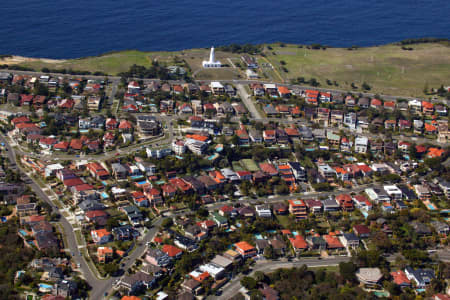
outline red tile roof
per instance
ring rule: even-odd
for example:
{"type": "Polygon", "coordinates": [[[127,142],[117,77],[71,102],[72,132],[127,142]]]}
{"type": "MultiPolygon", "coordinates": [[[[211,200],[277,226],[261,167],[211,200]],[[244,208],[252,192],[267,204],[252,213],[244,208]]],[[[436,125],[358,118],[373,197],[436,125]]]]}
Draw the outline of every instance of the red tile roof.
{"type": "Polygon", "coordinates": [[[323,237],[327,244],[327,247],[331,249],[344,248],[343,244],[341,243],[337,237],[330,235],[324,235],[323,237]]]}
{"type": "Polygon", "coordinates": [[[445,152],[444,149],[434,148],[435,147],[430,147],[428,150],[427,156],[431,158],[434,158],[442,156],[443,153],[445,152]]]}
{"type": "Polygon", "coordinates": [[[283,86],[278,86],[278,92],[281,94],[290,94],[290,91],[287,87],[283,86]]]}
{"type": "Polygon", "coordinates": [[[208,140],[208,137],[206,136],[195,134],[188,134],[187,133],[186,138],[193,139],[198,141],[205,142],[208,140]]]}
{"type": "Polygon", "coordinates": [[[246,251],[250,251],[255,249],[254,247],[247,242],[246,241],[243,241],[239,242],[235,244],[236,248],[238,248],[245,252],[246,251]]]}
{"type": "Polygon", "coordinates": [[[164,245],[163,244],[162,251],[165,253],[169,256],[172,257],[174,257],[182,253],[182,250],[177,247],[176,247],[172,245],[166,245],[168,244],[164,245]]]}
{"type": "Polygon", "coordinates": [[[411,283],[404,272],[405,271],[399,270],[398,270],[390,273],[393,278],[394,283],[398,285],[410,285],[411,283]]]}
{"type": "Polygon", "coordinates": [[[70,187],[84,184],[84,182],[79,178],[73,178],[65,180],[64,179],[63,183],[66,187],[70,187]]]}
{"type": "Polygon", "coordinates": [[[305,240],[302,235],[298,235],[294,237],[296,238],[289,238],[289,240],[292,246],[296,249],[304,249],[308,248],[308,246],[305,240]]]}

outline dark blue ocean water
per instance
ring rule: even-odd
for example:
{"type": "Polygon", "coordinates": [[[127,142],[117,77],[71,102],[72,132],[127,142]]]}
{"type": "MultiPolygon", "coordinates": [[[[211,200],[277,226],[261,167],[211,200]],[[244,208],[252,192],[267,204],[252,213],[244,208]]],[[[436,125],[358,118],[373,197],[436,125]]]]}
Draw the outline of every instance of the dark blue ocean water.
{"type": "Polygon", "coordinates": [[[383,44],[408,38],[427,37],[450,37],[450,0],[312,0],[229,0],[225,1],[209,0],[108,0],[2,0],[0,4],[0,54],[15,54],[35,57],[68,58],[95,55],[114,50],[132,49],[147,50],[176,50],[234,43],[259,43],[280,41],[288,43],[300,43],[304,44],[319,43],[334,46],[365,46],[383,44]]]}

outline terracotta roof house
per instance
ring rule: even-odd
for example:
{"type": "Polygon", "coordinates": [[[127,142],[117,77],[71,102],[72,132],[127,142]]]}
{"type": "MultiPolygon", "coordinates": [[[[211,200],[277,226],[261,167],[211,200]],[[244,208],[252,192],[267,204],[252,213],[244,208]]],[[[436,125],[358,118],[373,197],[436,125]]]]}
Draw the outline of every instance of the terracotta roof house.
{"type": "Polygon", "coordinates": [[[167,245],[163,245],[162,250],[162,252],[166,253],[169,257],[174,258],[179,258],[182,254],[183,253],[182,250],[175,246],[166,244],[167,245]]]}
{"type": "Polygon", "coordinates": [[[370,105],[372,108],[376,108],[376,109],[381,107],[382,105],[382,101],[378,99],[374,98],[373,98],[370,103],[370,105]]]}
{"type": "Polygon", "coordinates": [[[83,144],[81,140],[79,139],[72,139],[70,142],[69,147],[74,150],[81,150],[83,146],[83,144]]]}
{"type": "Polygon", "coordinates": [[[105,262],[113,257],[113,249],[109,247],[103,247],[103,246],[97,248],[97,256],[100,263],[105,263],[105,262]]]}
{"type": "Polygon", "coordinates": [[[289,238],[289,240],[292,246],[296,252],[298,252],[304,250],[308,248],[308,245],[304,238],[300,235],[297,235],[293,238],[289,238]]]}
{"type": "Polygon", "coordinates": [[[361,225],[357,225],[353,226],[353,230],[355,234],[361,238],[365,238],[369,237],[371,232],[369,228],[365,225],[359,224],[361,225]]]}
{"type": "Polygon", "coordinates": [[[354,209],[352,198],[349,194],[341,194],[336,196],[336,200],[339,204],[342,210],[347,211],[353,211],[354,209]]]}
{"type": "Polygon", "coordinates": [[[385,109],[394,110],[396,107],[396,102],[394,101],[385,101],[383,104],[383,106],[385,109]]]}
{"type": "Polygon", "coordinates": [[[97,162],[92,162],[88,164],[87,164],[86,168],[88,169],[92,177],[96,178],[98,180],[105,180],[109,178],[109,172],[102,166],[97,162]]]}
{"type": "Polygon", "coordinates": [[[273,164],[269,163],[260,163],[259,166],[262,171],[267,174],[271,176],[276,176],[278,175],[278,171],[273,164]]]}
{"type": "Polygon", "coordinates": [[[118,126],[119,131],[123,132],[127,132],[131,131],[131,130],[133,127],[131,123],[127,120],[121,120],[118,126]]]}
{"type": "Polygon", "coordinates": [[[278,93],[280,96],[281,97],[285,98],[290,97],[291,93],[289,89],[287,87],[283,86],[278,86],[278,93]]]}
{"type": "Polygon", "coordinates": [[[328,235],[324,235],[323,237],[326,242],[328,250],[329,249],[341,249],[345,248],[338,238],[336,236],[328,235]]]}
{"type": "Polygon", "coordinates": [[[428,156],[426,157],[432,158],[441,157],[442,155],[445,151],[444,149],[434,148],[436,147],[430,147],[426,155],[428,156]]]}
{"type": "Polygon", "coordinates": [[[391,277],[392,275],[393,281],[394,283],[402,288],[411,286],[411,282],[407,277],[404,271],[400,270],[398,270],[390,273],[391,277]]]}
{"type": "Polygon", "coordinates": [[[234,245],[236,248],[237,252],[238,252],[245,258],[247,258],[252,257],[256,255],[256,248],[248,243],[244,241],[240,241],[242,242],[239,242],[234,245]]]}
{"type": "Polygon", "coordinates": [[[66,141],[62,141],[53,145],[53,149],[63,151],[67,151],[69,147],[70,143],[66,141]]]}
{"type": "Polygon", "coordinates": [[[422,101],[422,112],[427,115],[432,115],[434,112],[434,104],[430,102],[424,101],[422,101]]]}

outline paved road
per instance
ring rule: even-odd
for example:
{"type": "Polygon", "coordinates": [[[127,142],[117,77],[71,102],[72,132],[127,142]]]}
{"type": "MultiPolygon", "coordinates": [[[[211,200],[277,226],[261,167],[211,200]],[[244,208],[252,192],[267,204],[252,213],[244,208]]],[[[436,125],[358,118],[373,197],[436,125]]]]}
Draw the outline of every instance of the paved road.
{"type": "MultiPolygon", "coordinates": [[[[15,74],[28,75],[39,76],[45,74],[55,76],[80,77],[88,79],[92,79],[103,80],[107,77],[109,81],[116,82],[120,81],[120,77],[116,76],[75,75],[54,73],[48,73],[28,71],[20,71],[16,70],[0,69],[1,72],[7,72],[15,74]]],[[[224,83],[243,84],[243,85],[251,83],[276,83],[276,81],[247,80],[223,80],[218,79],[214,80],[195,80],[198,82],[207,83],[213,81],[219,81],[224,83]]],[[[324,92],[329,92],[335,95],[339,95],[343,93],[347,93],[347,90],[343,90],[320,87],[315,87],[299,85],[294,85],[288,84],[287,86],[291,88],[293,87],[298,88],[304,90],[309,89],[313,89],[318,90],[324,92]]],[[[403,99],[410,100],[414,99],[425,100],[420,98],[414,97],[394,95],[387,95],[381,94],[380,97],[386,100],[392,101],[396,101],[398,99],[403,99]]],[[[368,97],[373,97],[376,95],[372,93],[356,91],[352,92],[356,94],[361,94],[368,97]]],[[[434,100],[434,99],[430,102],[437,103],[445,103],[448,105],[450,104],[450,100],[434,100]]],[[[161,81],[158,79],[146,79],[134,78],[137,80],[143,80],[144,83],[154,81],[161,81]]],[[[173,80],[169,83],[184,83],[183,81],[177,80],[173,80]]]]}
{"type": "MultiPolygon", "coordinates": [[[[433,144],[437,145],[444,146],[450,145],[450,142],[439,142],[435,140],[423,137],[414,137],[408,136],[401,134],[397,134],[397,132],[393,132],[391,136],[393,139],[412,142],[418,144],[433,144]]],[[[359,135],[374,139],[383,138],[383,139],[387,136],[381,133],[377,134],[373,134],[369,132],[358,133],[357,130],[352,130],[349,128],[343,126],[341,127],[334,127],[330,126],[328,127],[323,127],[323,129],[339,131],[347,132],[347,133],[358,136],[359,135]]],[[[304,119],[273,118],[263,118],[262,121],[267,122],[271,121],[279,123],[288,125],[293,124],[303,125],[307,126],[311,128],[311,123],[304,119]]]]}
{"type": "MultiPolygon", "coordinates": [[[[61,214],[61,217],[59,221],[63,229],[63,233],[67,242],[66,248],[70,249],[71,253],[75,254],[73,257],[76,263],[80,264],[80,269],[86,281],[91,285],[92,289],[90,296],[90,299],[101,299],[105,293],[110,291],[113,283],[116,278],[110,278],[105,280],[101,280],[96,277],[83,256],[78,255],[79,250],[73,228],[69,221],[61,214]]],[[[48,203],[51,207],[53,212],[59,213],[59,209],[51,200],[35,181],[33,178],[28,176],[17,164],[15,152],[3,135],[0,135],[0,141],[4,143],[7,149],[8,158],[12,166],[17,166],[20,171],[22,180],[26,182],[32,189],[38,197],[48,203]]],[[[143,255],[146,250],[146,243],[152,240],[158,231],[158,227],[161,223],[163,219],[157,219],[153,224],[153,226],[140,241],[137,247],[124,261],[125,265],[123,268],[125,270],[132,266],[136,260],[143,255]]]]}
{"type": "MultiPolygon", "coordinates": [[[[159,230],[158,228],[161,224],[163,219],[159,218],[152,224],[154,225],[138,243],[137,248],[133,250],[129,256],[125,258],[122,263],[126,264],[121,268],[125,271],[131,267],[135,262],[139,258],[145,253],[146,249],[146,243],[152,240],[159,230]]],[[[90,299],[96,300],[104,298],[105,294],[109,294],[112,290],[115,281],[119,279],[118,277],[112,277],[106,280],[97,280],[94,284],[90,283],[92,287],[92,290],[90,294],[90,299]]]]}
{"type": "MultiPolygon", "coordinates": [[[[355,187],[349,189],[339,188],[333,191],[327,192],[315,192],[297,193],[288,195],[272,196],[262,197],[253,199],[253,198],[248,197],[238,202],[249,204],[268,203],[275,203],[285,201],[291,199],[307,199],[312,198],[327,197],[331,195],[335,195],[345,193],[349,193],[353,192],[358,193],[363,191],[367,188],[373,188],[378,187],[379,189],[383,185],[374,183],[359,185],[355,187]]],[[[207,209],[211,211],[217,210],[221,207],[226,204],[235,204],[237,201],[224,201],[207,205],[207,209]]],[[[179,213],[173,213],[176,215],[180,215],[185,212],[181,212],[179,213]]]]}
{"type": "MultiPolygon", "coordinates": [[[[450,247],[446,247],[448,248],[438,250],[435,254],[439,257],[439,259],[445,262],[450,262],[450,247]]],[[[431,254],[430,252],[430,256],[433,256],[432,252],[431,254]]]]}
{"type": "MultiPolygon", "coordinates": [[[[85,279],[90,283],[96,281],[97,279],[90,269],[87,263],[83,257],[78,255],[79,251],[74,232],[73,228],[66,218],[62,214],[59,222],[63,228],[67,243],[66,248],[69,248],[72,253],[75,253],[74,259],[76,263],[80,264],[80,268],[82,272],[85,279]]],[[[29,185],[39,198],[48,203],[51,207],[53,212],[59,213],[59,209],[50,199],[46,194],[35,181],[34,179],[30,177],[21,169],[17,163],[16,159],[16,155],[14,150],[7,141],[3,135],[0,135],[0,139],[5,145],[8,150],[8,157],[10,161],[11,165],[18,167],[21,174],[21,178],[29,185]]]]}
{"type": "MultiPolygon", "coordinates": [[[[120,148],[115,150],[100,154],[77,155],[69,154],[65,154],[54,152],[50,155],[40,155],[39,157],[44,159],[61,160],[68,160],[72,161],[77,160],[107,160],[116,157],[124,156],[128,155],[133,152],[139,151],[144,147],[153,147],[168,144],[172,142],[174,135],[174,131],[172,123],[175,117],[171,116],[161,116],[161,120],[164,121],[167,127],[164,131],[164,135],[158,137],[154,137],[149,140],[123,148],[120,148]]],[[[16,151],[20,155],[25,155],[33,157],[36,157],[35,153],[30,151],[26,150],[20,145],[16,151]]]]}
{"type": "Polygon", "coordinates": [[[117,88],[118,86],[118,82],[116,81],[112,81],[111,84],[111,91],[109,95],[108,96],[108,105],[111,109],[114,102],[115,97],[117,88]]]}
{"type": "MultiPolygon", "coordinates": [[[[323,259],[314,258],[308,259],[301,259],[297,261],[293,262],[264,261],[257,263],[253,268],[251,273],[246,276],[252,276],[256,271],[267,272],[271,272],[277,269],[282,268],[289,268],[298,267],[303,265],[307,265],[309,267],[318,267],[335,266],[342,262],[350,261],[350,257],[329,257],[331,258],[323,259]]],[[[214,296],[208,297],[211,299],[225,300],[229,299],[238,293],[242,286],[241,287],[240,280],[245,276],[242,274],[240,274],[227,283],[222,289],[224,293],[218,297],[214,296]]]]}
{"type": "Polygon", "coordinates": [[[247,92],[245,88],[242,84],[238,84],[236,85],[238,93],[238,94],[252,116],[253,119],[257,120],[261,120],[263,119],[260,114],[251,98],[251,97],[247,92]]]}

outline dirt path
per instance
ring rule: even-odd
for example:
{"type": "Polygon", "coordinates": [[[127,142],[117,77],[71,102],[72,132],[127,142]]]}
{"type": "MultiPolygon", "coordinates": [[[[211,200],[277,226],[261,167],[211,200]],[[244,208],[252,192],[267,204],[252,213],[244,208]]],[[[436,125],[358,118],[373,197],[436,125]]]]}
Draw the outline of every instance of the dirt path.
{"type": "Polygon", "coordinates": [[[3,64],[9,64],[13,65],[14,64],[18,64],[28,62],[32,62],[39,61],[41,62],[54,64],[58,63],[62,63],[66,61],[66,60],[49,59],[43,58],[32,58],[20,56],[11,56],[9,57],[5,57],[1,59],[0,58],[0,63],[3,64]]]}

